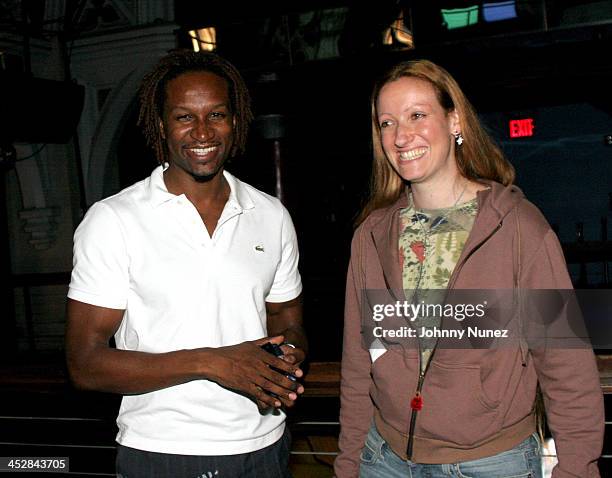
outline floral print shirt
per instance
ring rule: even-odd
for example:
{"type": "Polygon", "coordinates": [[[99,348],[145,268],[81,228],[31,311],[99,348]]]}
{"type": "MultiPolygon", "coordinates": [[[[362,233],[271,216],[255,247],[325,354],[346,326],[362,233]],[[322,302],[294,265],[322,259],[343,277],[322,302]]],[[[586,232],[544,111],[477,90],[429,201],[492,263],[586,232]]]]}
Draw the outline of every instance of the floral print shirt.
{"type": "MultiPolygon", "coordinates": [[[[400,211],[399,257],[406,300],[415,303],[422,301],[430,304],[433,300],[430,295],[428,302],[428,290],[446,289],[453,271],[457,263],[473,225],[478,208],[476,199],[448,208],[415,210],[411,194],[408,207],[400,211]]],[[[435,340],[420,339],[421,371],[425,370],[435,344],[435,340]]],[[[419,317],[411,325],[419,331],[423,327],[439,327],[439,318],[431,317],[419,317]]]]}

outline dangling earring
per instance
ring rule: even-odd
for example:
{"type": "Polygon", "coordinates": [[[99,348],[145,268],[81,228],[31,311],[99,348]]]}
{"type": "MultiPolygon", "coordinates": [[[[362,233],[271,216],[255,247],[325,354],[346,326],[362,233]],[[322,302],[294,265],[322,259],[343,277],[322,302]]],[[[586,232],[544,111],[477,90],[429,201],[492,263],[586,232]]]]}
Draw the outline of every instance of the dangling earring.
{"type": "Polygon", "coordinates": [[[459,132],[455,132],[454,134],[455,140],[457,145],[460,146],[463,144],[464,140],[464,139],[461,133],[459,132]]]}

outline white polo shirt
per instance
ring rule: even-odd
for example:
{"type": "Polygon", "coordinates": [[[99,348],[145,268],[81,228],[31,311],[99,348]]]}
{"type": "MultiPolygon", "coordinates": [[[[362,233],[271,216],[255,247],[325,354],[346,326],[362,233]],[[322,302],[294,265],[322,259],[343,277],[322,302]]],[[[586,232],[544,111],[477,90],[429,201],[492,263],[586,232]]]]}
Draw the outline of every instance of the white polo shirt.
{"type": "MultiPolygon", "coordinates": [[[[146,179],[92,206],[75,233],[73,270],[68,297],[92,305],[125,310],[124,317],[115,337],[118,349],[156,353],[203,347],[221,347],[267,336],[265,302],[283,302],[296,298],[301,292],[296,234],[289,214],[277,199],[259,191],[224,172],[232,191],[211,238],[195,207],[184,195],[177,196],[167,191],[161,165],[146,179]]],[[[261,416],[254,402],[207,380],[197,380],[149,393],[124,396],[117,421],[119,429],[117,441],[125,446],[154,452],[199,455],[224,455],[250,452],[268,446],[280,438],[284,430],[285,414],[261,416]]]]}

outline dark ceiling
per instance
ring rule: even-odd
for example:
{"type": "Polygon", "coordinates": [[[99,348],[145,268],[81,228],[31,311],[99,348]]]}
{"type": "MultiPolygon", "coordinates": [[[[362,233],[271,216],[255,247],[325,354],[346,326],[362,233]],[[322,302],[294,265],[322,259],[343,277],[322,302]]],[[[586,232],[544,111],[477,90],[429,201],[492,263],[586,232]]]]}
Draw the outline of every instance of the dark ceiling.
{"type": "MultiPolygon", "coordinates": [[[[513,104],[524,100],[526,86],[543,103],[554,101],[562,94],[564,101],[573,98],[591,98],[603,104],[610,101],[607,85],[611,83],[612,19],[612,6],[601,7],[608,2],[581,0],[530,0],[516,3],[517,18],[492,24],[481,22],[470,27],[451,31],[444,27],[440,15],[440,8],[455,8],[483,2],[448,0],[421,2],[404,0],[354,1],[347,0],[273,1],[192,2],[185,0],[175,0],[176,19],[184,31],[203,26],[217,26],[219,40],[218,51],[231,59],[249,76],[256,79],[262,72],[296,70],[310,77],[319,75],[323,78],[347,72],[360,74],[368,83],[389,65],[402,59],[425,57],[441,63],[457,76],[477,103],[480,97],[490,99],[493,92],[498,90],[497,101],[513,104]],[[343,10],[343,25],[336,35],[337,54],[322,61],[311,61],[296,51],[294,38],[297,34],[296,15],[330,9],[343,10]],[[403,12],[405,28],[413,33],[415,50],[405,50],[381,45],[382,31],[403,12]],[[284,46],[277,44],[285,32],[289,38],[284,46]]],[[[303,43],[321,41],[322,30],[315,29],[310,38],[304,33],[303,43]]],[[[189,46],[186,33],[183,37],[183,46],[189,46]]],[[[492,105],[482,104],[485,109],[492,105]]]]}

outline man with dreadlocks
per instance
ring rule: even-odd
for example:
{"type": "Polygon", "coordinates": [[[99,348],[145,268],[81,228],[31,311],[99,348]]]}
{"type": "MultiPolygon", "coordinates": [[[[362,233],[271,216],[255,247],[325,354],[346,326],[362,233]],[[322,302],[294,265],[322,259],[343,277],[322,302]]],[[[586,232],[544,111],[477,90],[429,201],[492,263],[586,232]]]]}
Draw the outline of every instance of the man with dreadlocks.
{"type": "Polygon", "coordinates": [[[67,361],[72,380],[81,388],[124,394],[118,420],[117,474],[126,477],[287,477],[289,445],[282,408],[291,406],[304,388],[292,379],[303,375],[299,367],[305,356],[307,344],[302,327],[301,286],[296,235],[289,215],[279,201],[242,182],[223,169],[227,159],[244,148],[251,114],[249,94],[240,75],[232,65],[215,54],[176,51],[163,58],[144,80],[141,89],[140,123],[160,163],[150,177],[91,207],[75,234],[74,265],[68,296],[67,361]],[[269,342],[279,346],[284,354],[280,359],[260,347],[269,342]],[[114,335],[116,350],[107,345],[114,335]]]}

